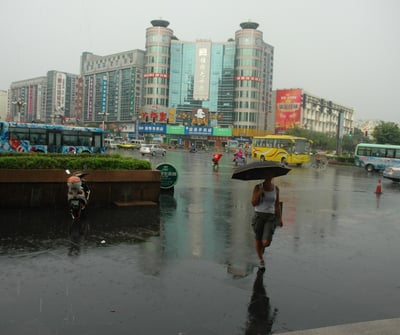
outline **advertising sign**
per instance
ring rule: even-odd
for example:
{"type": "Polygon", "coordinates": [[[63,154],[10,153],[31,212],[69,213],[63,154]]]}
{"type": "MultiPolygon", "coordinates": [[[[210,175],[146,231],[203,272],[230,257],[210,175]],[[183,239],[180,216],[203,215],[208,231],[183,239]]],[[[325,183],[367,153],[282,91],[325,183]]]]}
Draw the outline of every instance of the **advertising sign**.
{"type": "Polygon", "coordinates": [[[169,134],[178,134],[182,135],[185,134],[185,127],[183,126],[171,125],[167,125],[166,129],[166,133],[169,134]]]}
{"type": "Polygon", "coordinates": [[[144,133],[165,133],[166,131],[166,127],[165,125],[147,124],[140,124],[139,127],[139,132],[144,133]]]}
{"type": "Polygon", "coordinates": [[[188,135],[200,135],[211,136],[213,128],[212,127],[196,126],[185,126],[185,134],[188,135]]]}
{"type": "Polygon", "coordinates": [[[192,125],[204,126],[208,126],[209,110],[206,108],[194,108],[192,112],[192,125]]]}
{"type": "Polygon", "coordinates": [[[176,168],[171,164],[167,163],[162,163],[156,166],[157,170],[161,171],[161,183],[160,188],[163,189],[168,189],[172,188],[176,184],[178,177],[178,172],[176,168]]]}
{"type": "Polygon", "coordinates": [[[291,89],[287,90],[276,90],[276,110],[275,127],[277,132],[281,132],[287,129],[292,128],[296,126],[300,126],[301,118],[302,89],[291,89]]]}
{"type": "Polygon", "coordinates": [[[222,136],[227,137],[232,136],[232,128],[213,128],[213,136],[222,136]]]}
{"type": "Polygon", "coordinates": [[[209,100],[210,82],[211,54],[212,42],[208,41],[196,41],[196,51],[195,68],[194,77],[193,100],[209,100]]]}

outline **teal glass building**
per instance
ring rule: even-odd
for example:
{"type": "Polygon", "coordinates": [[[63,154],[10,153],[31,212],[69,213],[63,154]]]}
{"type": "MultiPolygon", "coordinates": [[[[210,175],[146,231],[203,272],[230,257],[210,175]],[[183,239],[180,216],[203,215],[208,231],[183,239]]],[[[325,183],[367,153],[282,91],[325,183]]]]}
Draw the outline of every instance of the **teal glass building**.
{"type": "Polygon", "coordinates": [[[208,112],[209,125],[214,126],[221,124],[229,125],[233,123],[233,106],[235,42],[219,43],[213,43],[210,41],[202,40],[194,42],[185,42],[174,40],[171,43],[169,94],[169,107],[175,110],[176,117],[174,121],[178,123],[189,124],[192,116],[192,112],[199,108],[203,109],[208,112]]]}

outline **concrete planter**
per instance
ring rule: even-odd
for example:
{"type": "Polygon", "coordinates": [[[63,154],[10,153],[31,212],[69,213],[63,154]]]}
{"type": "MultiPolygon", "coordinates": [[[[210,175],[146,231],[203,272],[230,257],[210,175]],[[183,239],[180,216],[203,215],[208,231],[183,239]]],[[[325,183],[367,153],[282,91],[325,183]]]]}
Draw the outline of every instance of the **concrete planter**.
{"type": "MultiPolygon", "coordinates": [[[[0,207],[5,208],[46,207],[63,207],[66,205],[67,193],[67,188],[66,181],[68,177],[64,170],[10,170],[4,169],[0,171],[0,207]]],[[[159,200],[161,179],[161,172],[157,170],[114,170],[110,171],[98,170],[86,171],[89,173],[86,179],[91,191],[90,206],[95,207],[115,205],[133,205],[158,204],[159,200]]]]}

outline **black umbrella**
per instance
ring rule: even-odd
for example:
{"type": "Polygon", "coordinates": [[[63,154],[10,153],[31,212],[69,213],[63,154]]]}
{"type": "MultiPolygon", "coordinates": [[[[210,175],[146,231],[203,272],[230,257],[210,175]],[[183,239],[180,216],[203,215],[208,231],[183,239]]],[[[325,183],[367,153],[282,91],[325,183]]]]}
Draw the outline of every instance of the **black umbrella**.
{"type": "Polygon", "coordinates": [[[266,175],[270,174],[274,177],[278,177],[287,174],[291,169],[284,166],[276,162],[270,161],[256,161],[239,167],[235,170],[232,176],[232,179],[249,180],[254,180],[265,179],[266,175]]]}

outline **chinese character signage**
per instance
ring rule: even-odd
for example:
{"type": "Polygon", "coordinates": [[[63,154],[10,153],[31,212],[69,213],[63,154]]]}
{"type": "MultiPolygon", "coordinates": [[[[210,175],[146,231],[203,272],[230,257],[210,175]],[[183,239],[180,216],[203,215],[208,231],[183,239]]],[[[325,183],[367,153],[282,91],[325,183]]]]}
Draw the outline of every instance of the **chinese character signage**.
{"type": "Polygon", "coordinates": [[[212,134],[212,127],[196,126],[185,126],[185,134],[188,135],[200,135],[211,136],[212,134]]]}
{"type": "Polygon", "coordinates": [[[232,128],[213,128],[213,136],[232,136],[232,128]]]}
{"type": "Polygon", "coordinates": [[[185,133],[185,127],[183,126],[169,125],[165,128],[167,129],[166,133],[169,134],[175,134],[184,135],[185,133]]]}
{"type": "Polygon", "coordinates": [[[144,133],[165,133],[166,131],[166,127],[165,125],[147,124],[142,124],[140,125],[139,126],[139,132],[144,133]]]}
{"type": "Polygon", "coordinates": [[[178,176],[178,172],[176,168],[171,164],[167,163],[162,163],[158,165],[157,165],[156,169],[160,171],[161,171],[161,183],[160,188],[163,189],[169,189],[174,187],[174,186],[177,182],[178,176]]]}
{"type": "Polygon", "coordinates": [[[276,90],[276,113],[275,126],[278,131],[283,131],[290,128],[294,128],[296,126],[300,126],[301,113],[302,89],[291,89],[289,90],[276,90]]]}

